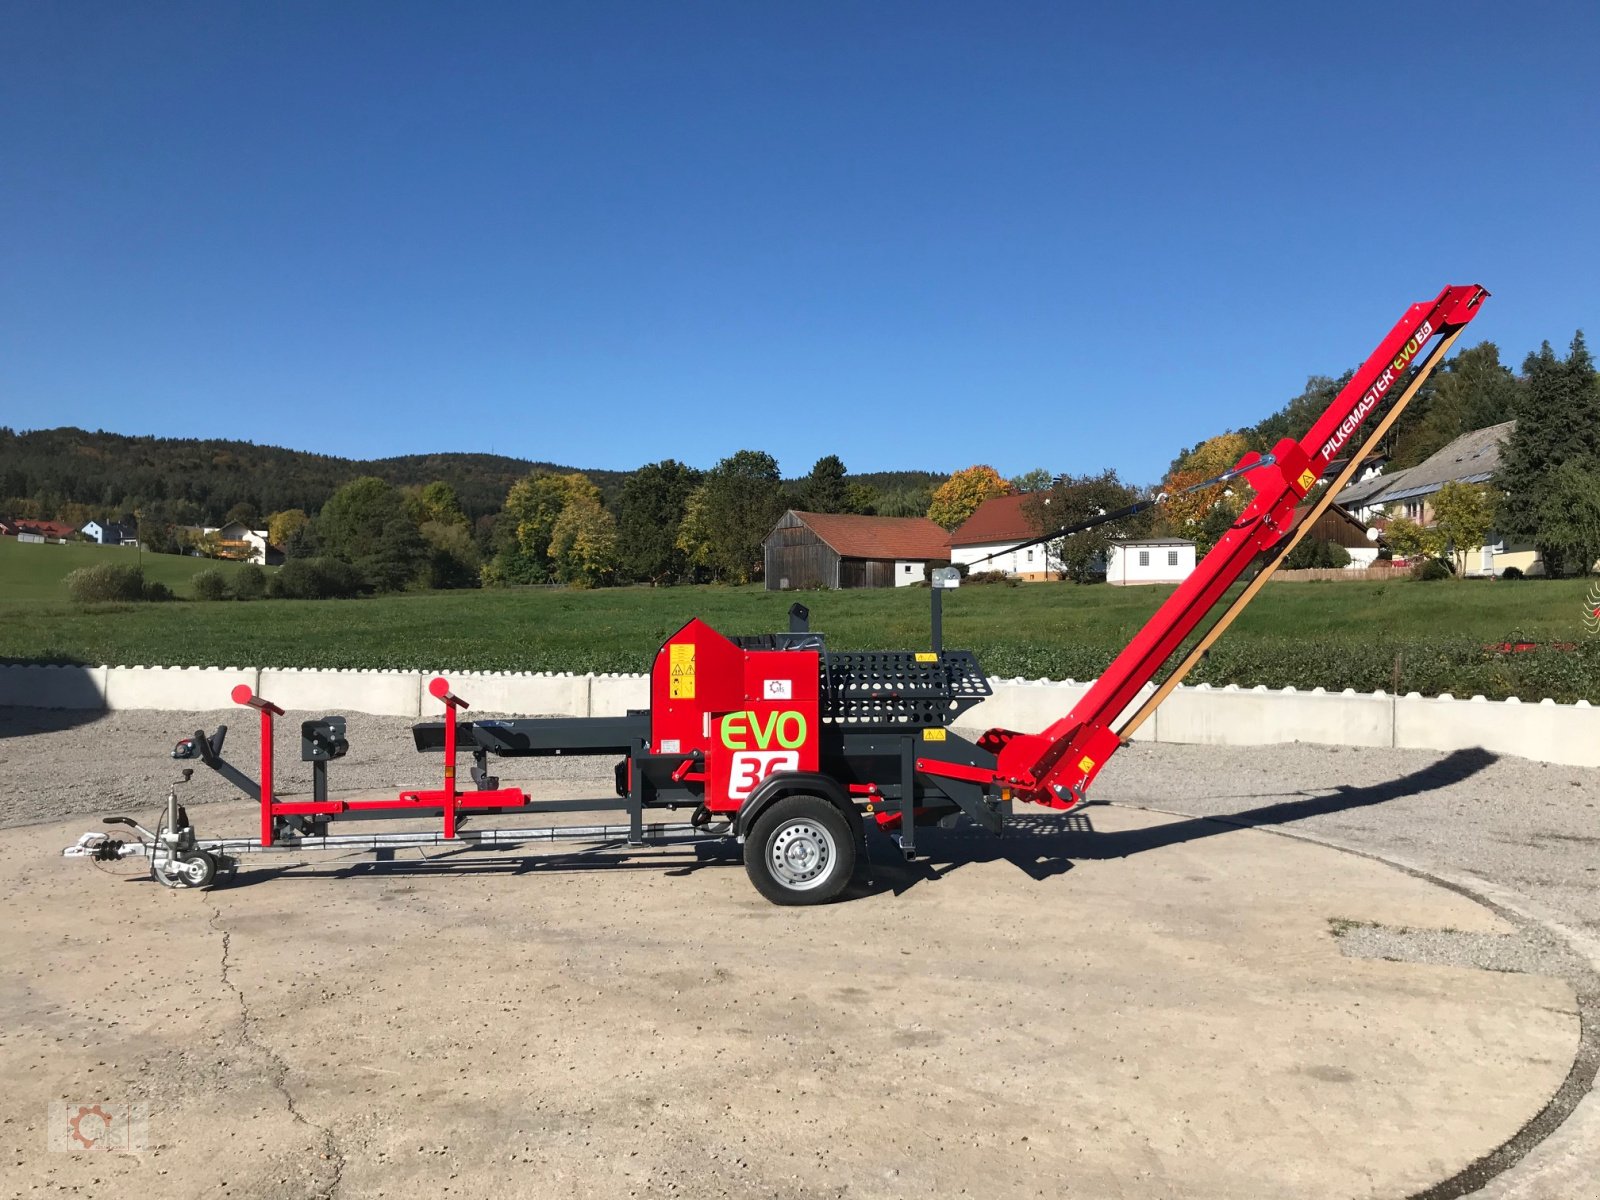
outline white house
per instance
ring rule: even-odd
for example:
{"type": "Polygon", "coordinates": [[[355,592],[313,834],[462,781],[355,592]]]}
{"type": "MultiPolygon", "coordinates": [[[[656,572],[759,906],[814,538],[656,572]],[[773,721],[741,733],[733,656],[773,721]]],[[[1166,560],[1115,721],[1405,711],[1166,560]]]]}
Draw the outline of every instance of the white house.
{"type": "Polygon", "coordinates": [[[950,552],[952,565],[965,565],[975,571],[1002,571],[1026,580],[1060,579],[1062,565],[1044,544],[1018,549],[1020,543],[1033,540],[1039,534],[1024,509],[1029,494],[1014,494],[992,498],[983,502],[970,518],[950,534],[950,552]]]}
{"type": "Polygon", "coordinates": [[[100,545],[118,545],[134,541],[134,531],[126,526],[112,522],[101,522],[91,520],[84,525],[80,531],[86,538],[100,545]]]}
{"type": "Polygon", "coordinates": [[[1181,582],[1193,572],[1196,562],[1196,546],[1191,540],[1172,538],[1148,538],[1113,541],[1108,548],[1106,576],[1107,583],[1119,586],[1146,584],[1173,584],[1181,582]]]}
{"type": "Polygon", "coordinates": [[[233,522],[214,530],[206,529],[207,533],[215,533],[220,543],[221,556],[262,565],[268,564],[270,551],[267,531],[249,529],[243,522],[233,522]]]}
{"type": "MultiPolygon", "coordinates": [[[[1434,524],[1433,498],[1448,482],[1491,485],[1499,466],[1503,446],[1515,428],[1515,420],[1464,433],[1416,466],[1382,474],[1348,485],[1338,496],[1338,504],[1363,521],[1378,523],[1387,512],[1404,516],[1425,526],[1434,524]]],[[[1491,531],[1482,547],[1473,547],[1466,557],[1466,575],[1499,575],[1512,566],[1529,576],[1545,574],[1543,559],[1531,544],[1507,544],[1504,538],[1491,531]]]]}

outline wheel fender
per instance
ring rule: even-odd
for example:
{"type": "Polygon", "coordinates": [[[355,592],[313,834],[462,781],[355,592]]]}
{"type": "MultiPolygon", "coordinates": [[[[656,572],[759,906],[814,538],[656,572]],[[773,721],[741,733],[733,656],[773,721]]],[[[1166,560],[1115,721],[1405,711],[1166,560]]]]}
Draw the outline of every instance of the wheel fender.
{"type": "Polygon", "coordinates": [[[862,819],[859,811],[836,780],[824,774],[813,772],[777,772],[766,777],[744,801],[735,817],[734,834],[741,838],[745,837],[764,811],[786,796],[798,794],[817,795],[829,801],[845,816],[854,837],[859,840],[864,837],[862,819]]]}

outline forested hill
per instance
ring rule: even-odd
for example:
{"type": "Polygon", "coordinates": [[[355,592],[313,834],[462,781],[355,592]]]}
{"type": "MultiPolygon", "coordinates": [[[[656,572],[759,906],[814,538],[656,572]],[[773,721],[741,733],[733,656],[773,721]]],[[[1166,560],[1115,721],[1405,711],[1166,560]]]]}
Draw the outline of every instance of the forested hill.
{"type": "MultiPolygon", "coordinates": [[[[597,485],[607,506],[614,505],[629,472],[580,468],[491,454],[439,453],[360,460],[233,440],[136,437],[68,427],[19,433],[0,426],[0,516],[12,515],[24,500],[46,518],[69,504],[87,505],[102,517],[158,509],[165,520],[217,523],[238,504],[249,505],[262,514],[296,508],[315,513],[338,487],[360,476],[375,476],[397,486],[423,485],[440,479],[453,486],[469,518],[499,512],[511,483],[538,469],[561,473],[581,470],[597,485]]],[[[852,475],[849,479],[879,492],[907,492],[926,508],[925,492],[945,477],[932,471],[894,471],[852,475]]]]}
{"type": "MultiPolygon", "coordinates": [[[[190,502],[205,519],[215,521],[239,503],[248,503],[263,513],[295,508],[315,512],[338,487],[359,476],[374,475],[400,487],[443,480],[451,484],[471,517],[498,511],[512,482],[539,468],[566,472],[575,468],[491,454],[439,453],[362,461],[234,440],[132,437],[106,432],[63,428],[19,433],[0,428],[0,503],[32,498],[52,512],[65,503],[84,503],[112,514],[140,509],[154,502],[190,502]]],[[[607,497],[619,491],[626,473],[594,470],[586,472],[607,497]]]]}

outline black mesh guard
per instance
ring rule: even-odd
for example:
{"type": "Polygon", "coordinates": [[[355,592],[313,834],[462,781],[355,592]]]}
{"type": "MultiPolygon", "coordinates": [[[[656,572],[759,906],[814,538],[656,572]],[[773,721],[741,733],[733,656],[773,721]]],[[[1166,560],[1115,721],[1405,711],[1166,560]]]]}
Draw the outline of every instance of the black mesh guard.
{"type": "Polygon", "coordinates": [[[824,656],[821,686],[821,716],[824,723],[852,726],[946,726],[993,692],[975,656],[969,651],[944,651],[935,659],[908,651],[831,652],[824,656]]]}

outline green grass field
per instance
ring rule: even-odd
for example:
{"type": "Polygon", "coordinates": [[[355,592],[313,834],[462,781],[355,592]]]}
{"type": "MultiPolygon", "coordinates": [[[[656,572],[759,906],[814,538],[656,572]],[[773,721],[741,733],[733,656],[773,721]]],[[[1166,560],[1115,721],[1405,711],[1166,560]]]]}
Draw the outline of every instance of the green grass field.
{"type": "Polygon", "coordinates": [[[162,582],[183,598],[192,595],[190,582],[194,574],[209,567],[215,567],[230,575],[244,564],[146,552],[115,546],[100,546],[89,543],[69,543],[65,545],[26,543],[8,537],[0,539],[0,602],[16,600],[68,600],[64,577],[73,570],[105,562],[142,566],[146,579],[162,582]]]}
{"type": "MultiPolygon", "coordinates": [[[[772,593],[755,588],[623,588],[584,592],[538,589],[410,594],[348,601],[267,601],[75,606],[37,577],[14,590],[9,567],[22,551],[56,552],[60,547],[23,546],[0,558],[0,661],[505,670],[637,671],[646,669],[656,648],[678,625],[697,615],[727,633],[754,633],[786,628],[786,608],[798,598],[812,609],[812,623],[835,648],[920,648],[928,644],[928,590],[772,593]]],[[[1384,583],[1270,583],[1190,679],[1251,685],[1374,689],[1600,701],[1600,639],[1586,638],[1581,620],[1586,581],[1452,582],[1421,584],[1404,580],[1384,583]],[[1502,656],[1485,648],[1514,636],[1573,647],[1502,656]]],[[[945,644],[975,650],[989,673],[1008,676],[1088,679],[1100,673],[1171,589],[1033,585],[965,587],[945,596],[945,644]]],[[[177,575],[150,574],[186,586],[197,560],[175,558],[158,564],[177,575]]]]}

